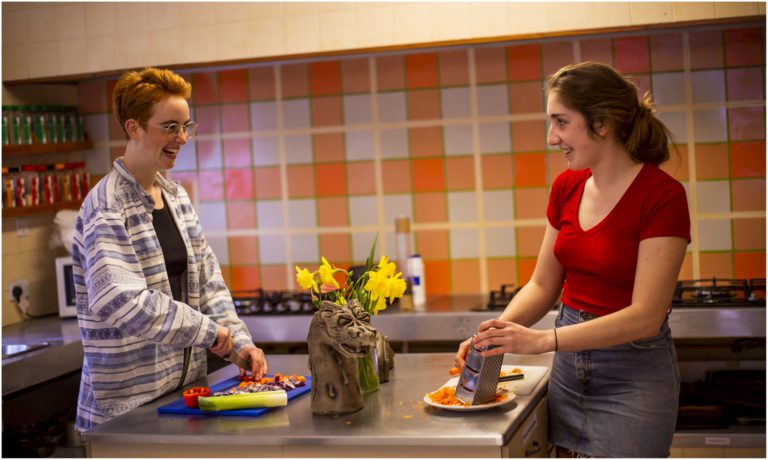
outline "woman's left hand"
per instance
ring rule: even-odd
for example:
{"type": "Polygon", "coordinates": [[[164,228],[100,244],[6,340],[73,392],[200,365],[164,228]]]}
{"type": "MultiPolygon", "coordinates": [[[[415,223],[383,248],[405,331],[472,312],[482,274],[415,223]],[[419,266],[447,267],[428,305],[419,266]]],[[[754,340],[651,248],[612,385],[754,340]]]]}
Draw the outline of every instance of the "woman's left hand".
{"type": "Polygon", "coordinates": [[[247,346],[236,352],[239,358],[238,361],[243,361],[249,364],[250,369],[240,368],[240,375],[241,377],[245,375],[247,371],[250,371],[252,376],[256,379],[260,379],[265,375],[268,370],[268,364],[263,351],[259,348],[255,346],[247,346]]]}
{"type": "Polygon", "coordinates": [[[554,338],[552,330],[541,331],[528,328],[515,323],[495,319],[482,322],[478,327],[473,343],[475,347],[484,347],[490,345],[495,345],[499,347],[482,353],[483,357],[506,353],[523,354],[538,354],[554,350],[554,338]]]}

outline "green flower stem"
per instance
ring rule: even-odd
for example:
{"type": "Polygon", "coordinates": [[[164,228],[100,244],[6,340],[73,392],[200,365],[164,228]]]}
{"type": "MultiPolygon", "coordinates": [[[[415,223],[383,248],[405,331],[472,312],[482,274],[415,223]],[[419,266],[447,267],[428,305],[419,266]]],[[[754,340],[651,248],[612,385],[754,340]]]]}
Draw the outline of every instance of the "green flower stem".
{"type": "Polygon", "coordinates": [[[359,383],[362,394],[365,394],[378,391],[379,387],[379,379],[375,369],[371,353],[376,353],[375,346],[367,356],[358,359],[357,362],[359,374],[359,383]]]}

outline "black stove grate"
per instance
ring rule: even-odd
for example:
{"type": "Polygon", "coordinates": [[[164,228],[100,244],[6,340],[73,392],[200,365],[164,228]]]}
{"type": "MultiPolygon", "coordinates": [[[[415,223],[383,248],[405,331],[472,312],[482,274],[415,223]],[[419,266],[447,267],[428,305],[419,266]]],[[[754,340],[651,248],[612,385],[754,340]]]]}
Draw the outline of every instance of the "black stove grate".
{"type": "Polygon", "coordinates": [[[711,306],[765,306],[765,279],[731,279],[714,277],[709,279],[686,280],[678,281],[673,299],[673,306],[679,307],[690,306],[702,307],[711,306]]]}
{"type": "Polygon", "coordinates": [[[311,294],[304,292],[280,291],[268,291],[261,289],[242,291],[236,291],[232,293],[235,309],[238,315],[250,316],[261,315],[305,315],[314,314],[315,308],[312,302],[311,294]]]}

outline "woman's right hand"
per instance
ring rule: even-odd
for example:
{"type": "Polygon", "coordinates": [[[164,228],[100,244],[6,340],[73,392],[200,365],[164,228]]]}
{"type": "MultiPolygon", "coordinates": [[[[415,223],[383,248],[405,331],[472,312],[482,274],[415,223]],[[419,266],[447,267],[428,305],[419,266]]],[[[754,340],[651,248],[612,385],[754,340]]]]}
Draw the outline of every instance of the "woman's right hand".
{"type": "Polygon", "coordinates": [[[217,324],[217,334],[215,342],[210,348],[211,352],[225,359],[229,357],[233,351],[234,345],[231,335],[230,330],[217,324]]]}
{"type": "Polygon", "coordinates": [[[469,338],[461,343],[458,351],[454,358],[455,366],[460,369],[463,369],[465,362],[466,357],[468,353],[471,344],[472,338],[469,338]]]}

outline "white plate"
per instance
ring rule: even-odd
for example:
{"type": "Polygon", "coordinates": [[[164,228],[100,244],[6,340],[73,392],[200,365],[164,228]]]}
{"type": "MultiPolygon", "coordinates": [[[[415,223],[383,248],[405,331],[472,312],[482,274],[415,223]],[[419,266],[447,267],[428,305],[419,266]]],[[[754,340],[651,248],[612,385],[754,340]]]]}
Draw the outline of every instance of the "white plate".
{"type": "MultiPolygon", "coordinates": [[[[502,382],[498,385],[498,389],[506,394],[507,398],[502,401],[470,406],[444,405],[433,402],[428,395],[424,396],[423,401],[428,405],[434,407],[451,411],[463,411],[467,412],[487,410],[496,407],[506,404],[515,399],[516,395],[508,388],[513,381],[502,382]]],[[[453,377],[438,389],[445,387],[455,388],[459,380],[459,377],[453,377]]]]}

